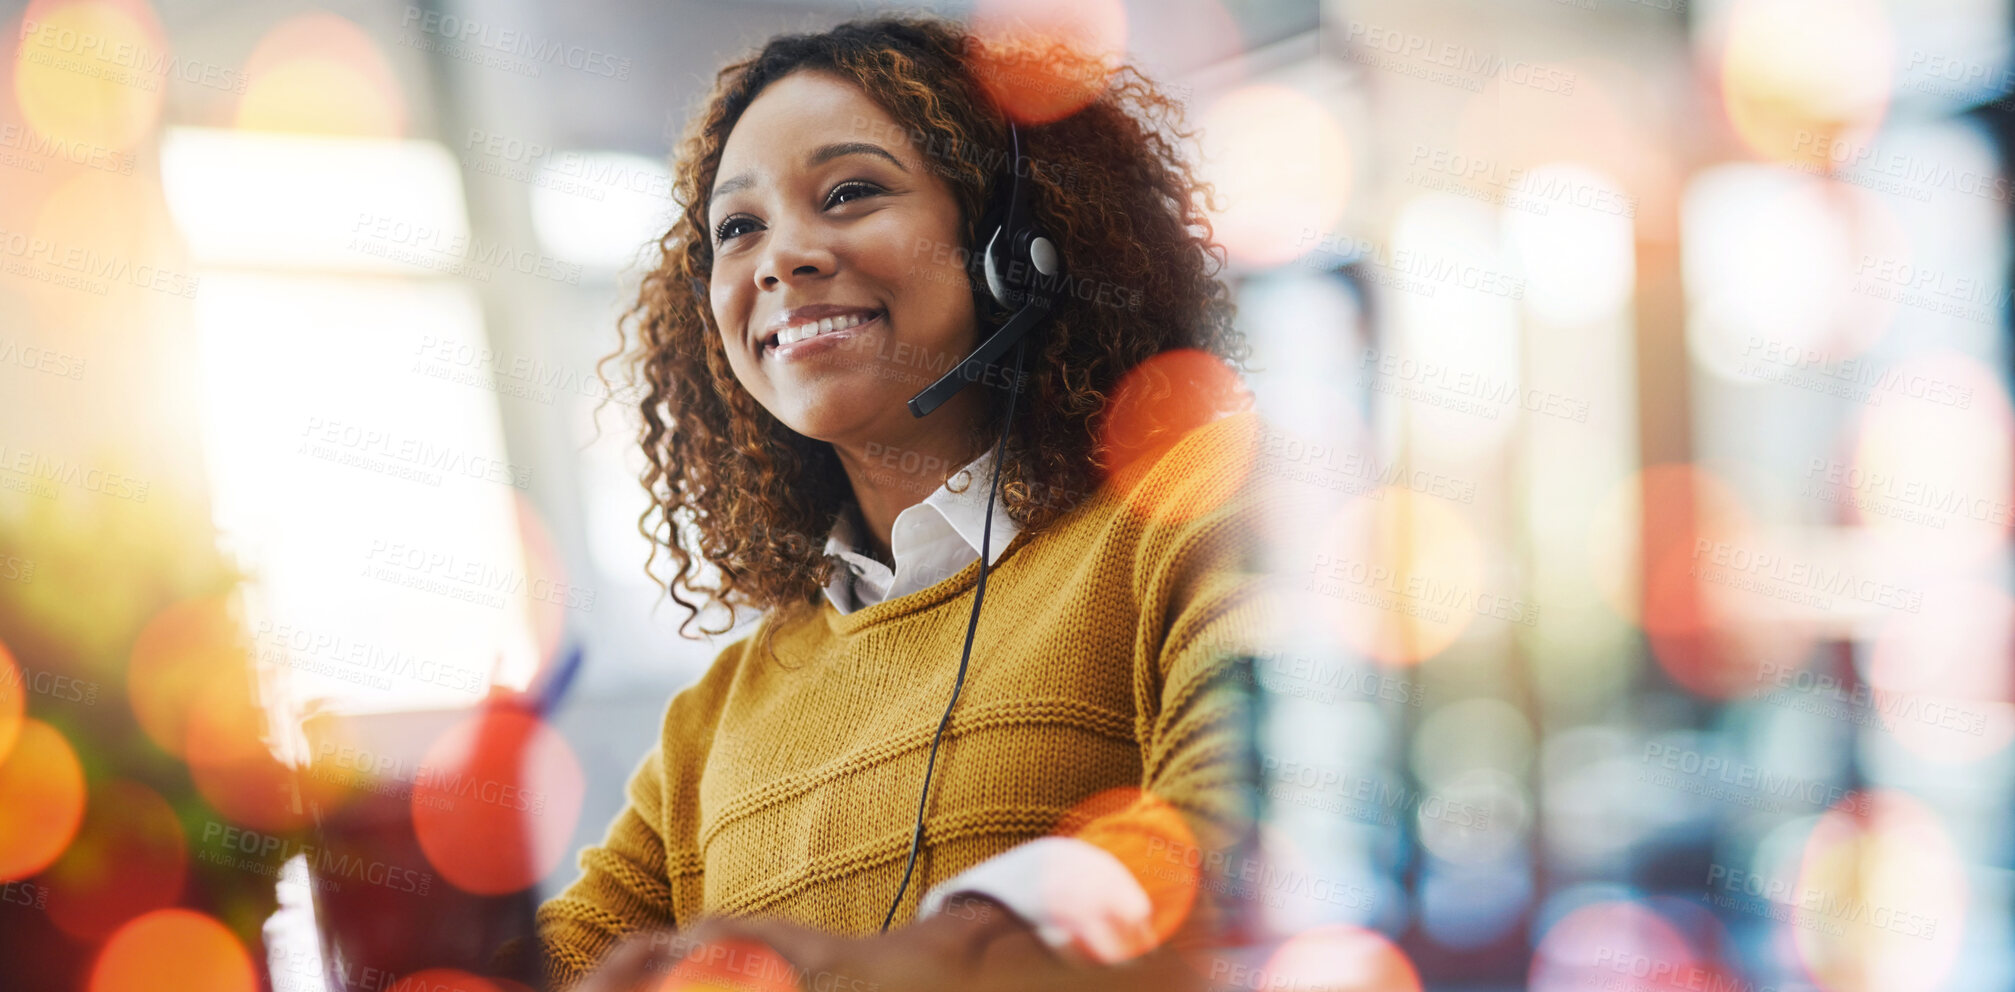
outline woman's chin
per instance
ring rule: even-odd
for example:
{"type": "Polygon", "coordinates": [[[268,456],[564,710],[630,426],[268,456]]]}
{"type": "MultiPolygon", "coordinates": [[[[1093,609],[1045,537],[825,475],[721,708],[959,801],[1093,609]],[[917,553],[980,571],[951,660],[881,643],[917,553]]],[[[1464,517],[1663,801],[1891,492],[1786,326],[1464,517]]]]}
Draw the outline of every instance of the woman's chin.
{"type": "Polygon", "coordinates": [[[874,425],[887,419],[889,411],[896,411],[909,418],[904,399],[873,388],[871,383],[851,383],[830,377],[814,384],[808,383],[802,391],[793,392],[790,411],[778,418],[796,432],[811,439],[833,443],[844,443],[873,432],[874,425]]]}

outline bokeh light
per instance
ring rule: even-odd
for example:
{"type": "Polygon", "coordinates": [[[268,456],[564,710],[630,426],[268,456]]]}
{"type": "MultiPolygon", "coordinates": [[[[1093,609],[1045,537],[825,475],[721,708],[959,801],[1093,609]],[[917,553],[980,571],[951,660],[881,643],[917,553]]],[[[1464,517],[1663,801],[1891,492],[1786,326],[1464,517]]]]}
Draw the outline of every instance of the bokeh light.
{"type": "Polygon", "coordinates": [[[975,58],[974,74],[996,105],[1024,124],[1039,124],[1065,117],[1097,99],[1105,90],[1110,76],[1126,47],[1127,15],[1121,0],[978,0],[967,22],[982,46],[975,58]]]}
{"type": "Polygon", "coordinates": [[[1162,521],[1185,521],[1219,509],[1244,482],[1252,466],[1259,428],[1255,417],[1235,418],[1215,428],[1217,444],[1183,443],[1206,433],[1198,429],[1250,407],[1252,398],[1237,374],[1218,357],[1195,349],[1175,349],[1152,356],[1127,373],[1113,393],[1101,429],[1101,440],[1110,449],[1107,484],[1121,493],[1129,509],[1140,517],[1162,521]],[[1152,493],[1140,483],[1158,472],[1177,484],[1152,493]]]}
{"type": "Polygon", "coordinates": [[[1870,291],[1870,277],[1891,260],[1913,258],[1910,238],[1890,200],[1864,189],[1780,169],[1730,165],[1708,170],[1688,189],[1681,216],[1687,235],[1682,251],[1690,307],[1686,318],[1689,350],[1699,367],[1731,382],[1761,386],[1827,369],[1858,369],[1853,363],[1890,332],[1899,305],[1885,294],[1870,291]]]}
{"type": "Polygon", "coordinates": [[[1815,638],[1809,612],[1798,605],[1797,582],[1776,579],[1785,561],[1802,566],[1802,557],[1756,521],[1731,486],[1712,471],[1690,463],[1649,466],[1618,485],[1591,523],[1591,568],[1608,604],[1623,617],[1639,623],[1651,639],[1654,659],[1677,684],[1701,696],[1720,700],[1761,693],[1767,687],[1758,676],[1769,664],[1795,668],[1815,638]]]}
{"type": "Polygon", "coordinates": [[[1201,847],[1183,815],[1164,800],[1134,787],[1104,790],[1075,805],[1053,828],[1053,834],[1079,839],[1105,850],[1125,866],[1146,893],[1152,908],[1151,926],[1157,943],[1167,940],[1188,919],[1203,883],[1205,847],[1201,847]]]}
{"type": "Polygon", "coordinates": [[[502,894],[523,890],[547,875],[565,859],[584,793],[581,765],[567,741],[535,714],[506,706],[482,711],[454,724],[429,747],[412,787],[411,806],[415,834],[430,863],[457,887],[476,894],[502,894]]]}
{"type": "Polygon", "coordinates": [[[1879,538],[1882,562],[1918,575],[1972,566],[2004,549],[2010,526],[2009,493],[2015,486],[2015,411],[1998,376],[1977,359],[1941,348],[1897,364],[1894,373],[1897,393],[1867,407],[1842,471],[1823,465],[1824,481],[1838,485],[1851,516],[1879,538]]]}
{"type": "Polygon", "coordinates": [[[214,680],[197,691],[188,726],[185,755],[197,791],[220,813],[238,823],[268,831],[282,831],[306,826],[310,821],[309,800],[332,806],[343,794],[342,783],[296,775],[279,761],[266,739],[267,713],[252,700],[249,675],[214,680]]]}
{"type": "Polygon", "coordinates": [[[261,987],[248,952],[228,928],[209,915],[184,909],[168,909],[151,912],[126,924],[106,942],[97,955],[89,980],[88,992],[153,992],[167,980],[177,987],[215,992],[254,992],[261,987]]]}
{"type": "Polygon", "coordinates": [[[1779,897],[1800,907],[1792,931],[1800,958],[1812,980],[1830,992],[1917,992],[1943,988],[1953,969],[1965,927],[1969,886],[1958,850],[1936,814],[1918,800],[1893,789],[1851,795],[1822,816],[1808,838],[1796,876],[1796,889],[1779,897]]]}
{"type": "Polygon", "coordinates": [[[0,880],[20,879],[36,874],[55,861],[72,840],[83,818],[86,802],[86,788],[82,766],[69,741],[55,727],[31,717],[22,722],[13,748],[0,767],[0,880]]]}
{"type": "Polygon", "coordinates": [[[1531,170],[1529,182],[1537,188],[1566,188],[1585,191],[1589,207],[1568,201],[1542,214],[1515,210],[1505,213],[1505,233],[1526,280],[1525,303],[1541,320],[1570,327],[1586,325],[1618,314],[1630,300],[1635,286],[1631,221],[1616,206],[1632,202],[1612,179],[1586,166],[1573,163],[1558,163],[1531,170]]]}
{"type": "Polygon", "coordinates": [[[164,97],[166,70],[173,55],[151,7],[143,0],[33,0],[23,13],[14,66],[15,93],[23,119],[39,133],[50,138],[121,151],[132,148],[156,126],[164,97]],[[121,50],[132,54],[116,58],[121,50]]]}
{"type": "Polygon", "coordinates": [[[1298,91],[1277,85],[1254,84],[1224,95],[1210,105],[1201,122],[1205,174],[1225,206],[1212,216],[1212,232],[1233,259],[1259,267],[1286,263],[1314,249],[1324,236],[1332,236],[1349,200],[1352,174],[1349,143],[1343,130],[1321,103],[1298,91]]]}
{"type": "Polygon", "coordinates": [[[244,66],[248,82],[236,112],[235,127],[248,130],[287,131],[372,138],[403,138],[409,114],[392,70],[378,44],[351,21],[327,12],[300,14],[276,25],[260,40],[244,66]]]}
{"type": "Polygon", "coordinates": [[[695,946],[689,954],[672,965],[659,980],[646,986],[650,992],[714,992],[718,990],[740,990],[744,992],[797,992],[805,986],[798,981],[797,973],[784,958],[766,945],[749,940],[728,940],[695,946]]]}
{"type": "Polygon", "coordinates": [[[1423,986],[1408,956],[1377,931],[1346,925],[1318,927],[1292,937],[1271,955],[1257,988],[1308,990],[1312,992],[1418,992],[1423,986]]]}
{"type": "Polygon", "coordinates": [[[1896,617],[1885,626],[1874,647],[1867,679],[1873,688],[1873,707],[1886,731],[1911,751],[1940,761],[1975,762],[2003,751],[2015,737],[2015,670],[2008,662],[2015,649],[2015,599],[2002,590],[1978,583],[1954,584],[1930,589],[1923,597],[1921,611],[1896,617]]]}
{"type": "Polygon", "coordinates": [[[181,897],[188,861],[188,844],[176,812],[158,792],[138,782],[121,779],[102,783],[91,789],[84,818],[73,842],[43,876],[50,890],[47,909],[58,928],[85,942],[103,939],[127,921],[142,914],[174,905],[181,897]]]}
{"type": "Polygon", "coordinates": [[[1444,501],[1419,494],[1406,486],[1385,486],[1366,496],[1350,500],[1334,512],[1294,564],[1298,575],[1292,588],[1303,612],[1325,618],[1337,637],[1369,657],[1389,665],[1412,665],[1437,655],[1452,645],[1477,618],[1479,605],[1494,611],[1498,594],[1486,587],[1484,551],[1472,525],[1444,501]]]}
{"type": "Polygon", "coordinates": [[[1527,987],[1532,992],[1583,992],[1620,987],[1650,992],[1679,992],[1704,988],[1724,988],[1731,979],[1710,959],[1703,960],[1675,924],[1641,902],[1603,899],[1572,909],[1546,929],[1534,951],[1527,987]]]}
{"type": "Polygon", "coordinates": [[[4,762],[11,749],[20,729],[25,709],[25,692],[23,675],[4,642],[0,642],[0,762],[4,762]]]}
{"type": "Polygon", "coordinates": [[[186,757],[191,723],[204,692],[215,685],[241,683],[250,677],[251,667],[241,628],[232,615],[228,601],[221,597],[207,597],[181,602],[161,611],[142,629],[132,649],[127,675],[129,700],[141,728],[156,745],[173,756],[186,757]]]}
{"type": "Polygon", "coordinates": [[[1721,76],[1725,113],[1738,134],[1757,152],[1775,160],[1812,161],[1812,134],[1863,133],[1881,120],[1888,106],[1893,64],[1891,33],[1882,7],[1873,0],[1737,0],[1728,16],[1721,76]]]}

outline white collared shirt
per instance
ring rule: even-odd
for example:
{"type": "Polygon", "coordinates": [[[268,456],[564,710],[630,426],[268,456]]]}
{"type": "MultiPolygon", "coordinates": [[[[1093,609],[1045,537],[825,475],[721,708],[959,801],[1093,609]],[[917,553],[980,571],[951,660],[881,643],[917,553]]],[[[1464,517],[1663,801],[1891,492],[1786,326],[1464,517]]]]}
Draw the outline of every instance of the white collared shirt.
{"type": "MultiPolygon", "coordinates": [[[[1153,948],[1152,905],[1144,889],[1120,860],[1100,847],[1074,838],[1045,837],[1019,845],[929,889],[920,904],[919,919],[939,914],[953,896],[971,892],[997,900],[1027,923],[1046,944],[1060,953],[1104,964],[1120,963],[1153,948]]],[[[890,540],[894,569],[857,549],[866,542],[856,530],[852,509],[840,515],[824,550],[841,561],[824,593],[841,615],[924,589],[951,577],[979,558],[994,453],[990,448],[926,498],[897,514],[890,540]]],[[[991,568],[1020,530],[996,500],[991,535],[986,538],[991,568]]]]}
{"type": "MultiPolygon", "coordinates": [[[[959,572],[980,556],[993,453],[990,448],[923,500],[899,513],[892,526],[890,541],[895,569],[858,550],[866,540],[856,532],[853,513],[843,513],[830,535],[824,552],[839,558],[845,567],[836,571],[825,591],[828,600],[842,614],[927,588],[959,572]]],[[[986,537],[992,567],[1020,529],[996,500],[991,534],[986,537]]]]}

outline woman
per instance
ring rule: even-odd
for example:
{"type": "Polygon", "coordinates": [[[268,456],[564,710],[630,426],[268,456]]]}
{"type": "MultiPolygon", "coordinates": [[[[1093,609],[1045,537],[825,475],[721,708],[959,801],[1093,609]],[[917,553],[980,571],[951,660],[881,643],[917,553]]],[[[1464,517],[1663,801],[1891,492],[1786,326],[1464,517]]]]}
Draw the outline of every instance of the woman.
{"type": "Polygon", "coordinates": [[[949,987],[977,979],[1041,985],[1154,956],[1225,931],[1211,875],[1251,828],[1251,800],[1230,661],[1247,653],[1265,625],[1251,572],[1253,415],[1233,413],[1236,379],[1208,375],[1244,358],[1193,177],[1176,155],[1169,102],[1128,69],[1074,114],[1015,126],[993,97],[1017,79],[1056,78],[1072,57],[1063,48],[993,61],[956,25],[886,18],[776,40],[724,71],[677,153],[677,196],[683,209],[642,289],[628,364],[644,380],[645,532],[674,564],[667,591],[695,620],[707,606],[767,610],[756,633],[726,648],[698,683],[677,695],[604,843],[581,854],[582,877],[539,912],[555,985],[569,987],[593,970],[608,988],[653,951],[608,952],[637,932],[758,941],[828,987],[949,987]],[[920,419],[905,404],[1004,320],[975,260],[1015,177],[1067,268],[1044,320],[1019,351],[1023,369],[995,368],[920,419]]]}

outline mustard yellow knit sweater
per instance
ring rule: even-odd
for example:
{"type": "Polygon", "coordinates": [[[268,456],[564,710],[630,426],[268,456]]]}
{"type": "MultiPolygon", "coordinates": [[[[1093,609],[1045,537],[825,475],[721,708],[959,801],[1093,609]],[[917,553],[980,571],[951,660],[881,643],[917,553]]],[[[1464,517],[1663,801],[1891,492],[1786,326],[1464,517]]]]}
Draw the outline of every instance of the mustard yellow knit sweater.
{"type": "MultiPolygon", "coordinates": [[[[1165,919],[1196,867],[1250,838],[1252,742],[1233,660],[1256,653],[1271,622],[1259,585],[1257,523],[1264,506],[1255,414],[1242,412],[1201,427],[1037,533],[1017,535],[991,571],[968,674],[933,775],[923,849],[896,921],[907,922],[930,886],[1021,843],[1053,833],[1112,838],[1165,919]],[[1165,841],[1171,817],[1193,834],[1196,851],[1165,841]],[[1083,804],[1096,795],[1102,816],[1086,827],[1083,804]],[[1108,803],[1127,789],[1144,796],[1117,810],[1108,803]]],[[[628,932],[684,926],[705,915],[768,915],[852,936],[875,933],[900,881],[910,842],[927,753],[954,679],[978,576],[978,561],[937,585],[842,616],[828,604],[776,629],[771,660],[752,635],[726,648],[699,681],[671,700],[658,745],[628,783],[628,802],[601,843],[580,853],[581,878],[538,911],[539,930],[555,989],[571,986],[628,932]]],[[[1182,938],[1221,909],[1206,878],[1193,907],[1174,906],[1182,938]]]]}

